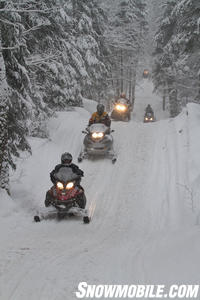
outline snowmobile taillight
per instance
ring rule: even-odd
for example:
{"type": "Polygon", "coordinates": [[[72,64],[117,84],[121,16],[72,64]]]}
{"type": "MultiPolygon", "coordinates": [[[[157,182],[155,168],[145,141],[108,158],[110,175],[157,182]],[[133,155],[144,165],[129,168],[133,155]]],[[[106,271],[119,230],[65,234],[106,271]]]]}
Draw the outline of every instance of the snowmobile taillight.
{"type": "Polygon", "coordinates": [[[64,187],[63,183],[59,182],[57,182],[57,188],[61,190],[65,189],[64,188],[64,187]]]}
{"type": "Polygon", "coordinates": [[[123,113],[126,109],[126,106],[121,104],[118,104],[116,107],[117,110],[119,111],[123,111],[123,113]]]}
{"type": "Polygon", "coordinates": [[[101,132],[96,132],[92,133],[92,138],[95,139],[100,139],[104,137],[104,134],[101,132]]]}
{"type": "Polygon", "coordinates": [[[73,188],[74,187],[74,183],[73,182],[69,182],[66,186],[67,191],[68,190],[73,188]]]}

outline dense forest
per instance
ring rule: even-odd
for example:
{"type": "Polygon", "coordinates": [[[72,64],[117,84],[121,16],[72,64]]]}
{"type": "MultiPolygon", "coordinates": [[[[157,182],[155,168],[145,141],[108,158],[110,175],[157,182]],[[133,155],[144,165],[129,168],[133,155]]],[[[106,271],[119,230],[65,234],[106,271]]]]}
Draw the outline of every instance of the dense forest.
{"type": "Polygon", "coordinates": [[[107,101],[124,90],[133,103],[137,76],[141,69],[140,64],[148,56],[148,62],[152,69],[152,78],[156,91],[163,96],[164,102],[168,100],[170,113],[172,117],[176,116],[185,104],[190,101],[199,102],[200,94],[200,61],[199,57],[200,45],[200,4],[198,0],[181,0],[161,1],[159,6],[155,0],[150,1],[140,0],[54,0],[34,1],[0,0],[0,7],[0,175],[0,187],[9,191],[9,167],[15,168],[14,157],[19,156],[21,151],[31,151],[27,136],[48,137],[48,131],[45,126],[45,121],[58,110],[64,110],[71,106],[81,106],[84,97],[98,101],[107,101]]]}

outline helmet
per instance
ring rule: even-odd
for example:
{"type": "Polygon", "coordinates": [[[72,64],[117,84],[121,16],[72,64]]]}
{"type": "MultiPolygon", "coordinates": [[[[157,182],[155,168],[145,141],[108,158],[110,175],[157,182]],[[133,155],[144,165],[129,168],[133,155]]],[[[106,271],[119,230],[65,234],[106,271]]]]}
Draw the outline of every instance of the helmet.
{"type": "Polygon", "coordinates": [[[99,115],[102,115],[104,112],[105,108],[103,104],[98,104],[97,107],[97,111],[99,115]]]}
{"type": "Polygon", "coordinates": [[[61,157],[61,163],[64,164],[70,164],[72,161],[72,155],[70,153],[66,152],[62,154],[61,157]]]}
{"type": "Polygon", "coordinates": [[[125,93],[121,93],[120,97],[122,98],[126,98],[126,94],[125,93]]]}

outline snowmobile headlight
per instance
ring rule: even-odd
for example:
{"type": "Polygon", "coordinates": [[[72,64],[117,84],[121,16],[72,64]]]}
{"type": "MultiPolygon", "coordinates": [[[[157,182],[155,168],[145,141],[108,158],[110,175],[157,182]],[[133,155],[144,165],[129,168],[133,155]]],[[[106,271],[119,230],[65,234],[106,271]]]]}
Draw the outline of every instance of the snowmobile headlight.
{"type": "Polygon", "coordinates": [[[98,133],[94,132],[93,134],[92,132],[92,138],[94,138],[94,139],[98,138],[98,133]]]}
{"type": "Polygon", "coordinates": [[[118,104],[116,107],[117,110],[120,111],[125,111],[126,110],[126,106],[121,104],[118,104]]]}
{"type": "Polygon", "coordinates": [[[66,186],[66,189],[72,189],[74,187],[74,183],[73,182],[69,182],[66,186]]]}
{"type": "Polygon", "coordinates": [[[153,119],[151,116],[150,120],[152,121],[153,119]]]}
{"type": "Polygon", "coordinates": [[[101,132],[99,132],[98,135],[99,138],[103,138],[104,134],[101,132]]]}
{"type": "Polygon", "coordinates": [[[64,185],[60,182],[57,182],[57,188],[61,190],[64,189],[64,185]]]}
{"type": "Polygon", "coordinates": [[[93,133],[92,134],[92,138],[97,139],[103,138],[104,134],[101,132],[95,132],[93,133]]]}
{"type": "Polygon", "coordinates": [[[148,120],[147,116],[145,119],[146,120],[148,120]]]}

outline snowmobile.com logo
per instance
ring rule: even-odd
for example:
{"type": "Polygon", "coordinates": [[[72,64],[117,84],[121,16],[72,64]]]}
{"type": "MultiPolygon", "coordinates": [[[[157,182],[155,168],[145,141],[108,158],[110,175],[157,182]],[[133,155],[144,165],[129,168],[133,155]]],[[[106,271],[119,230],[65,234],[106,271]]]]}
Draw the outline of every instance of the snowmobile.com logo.
{"type": "Polygon", "coordinates": [[[198,297],[199,289],[199,285],[172,285],[168,288],[164,285],[90,285],[85,282],[80,282],[78,286],[78,290],[76,293],[76,297],[80,299],[86,298],[93,299],[97,298],[98,299],[121,299],[119,298],[128,299],[163,299],[161,298],[168,299],[194,299],[198,297]]]}

